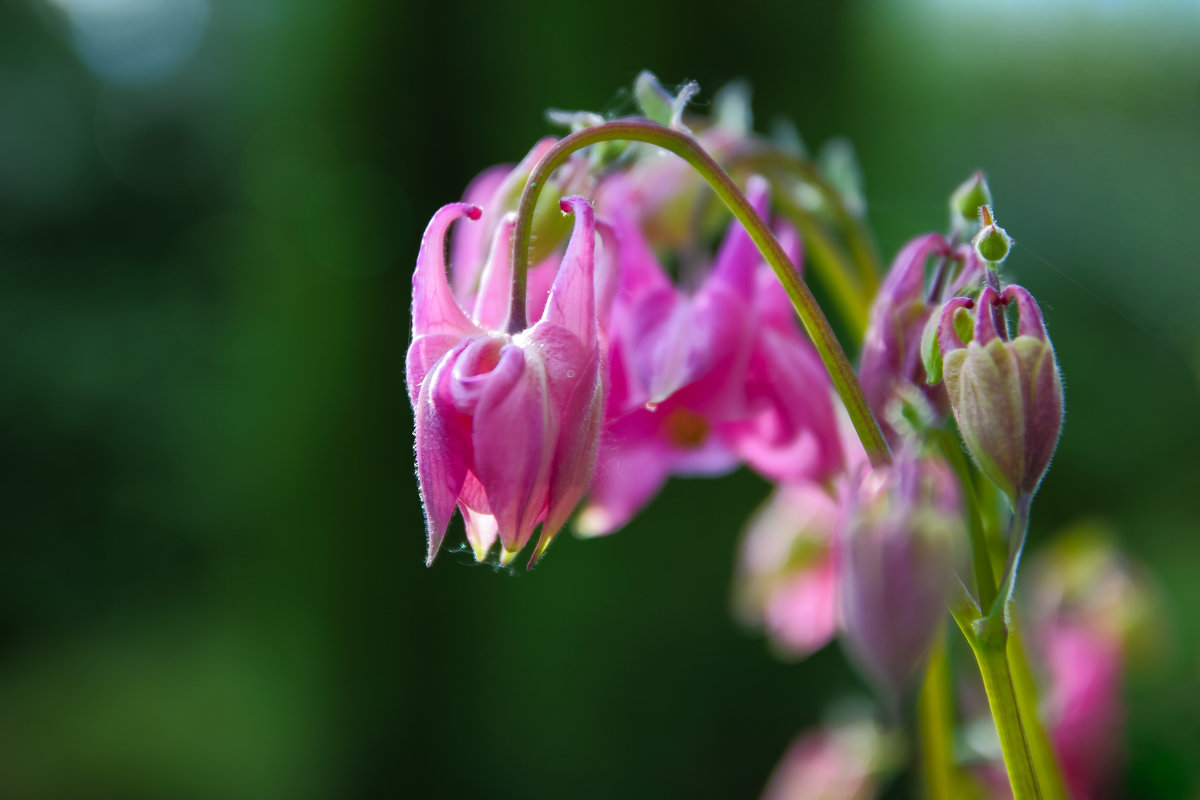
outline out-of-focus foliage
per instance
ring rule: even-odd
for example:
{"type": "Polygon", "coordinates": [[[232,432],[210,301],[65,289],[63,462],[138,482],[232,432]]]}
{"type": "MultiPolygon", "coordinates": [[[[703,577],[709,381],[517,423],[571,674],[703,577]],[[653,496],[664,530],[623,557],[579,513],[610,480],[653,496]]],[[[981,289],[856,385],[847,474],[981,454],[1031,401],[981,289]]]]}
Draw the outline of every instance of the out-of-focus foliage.
{"type": "Polygon", "coordinates": [[[817,721],[823,701],[854,681],[836,650],[795,666],[777,662],[728,615],[728,580],[738,530],[766,488],[746,473],[715,483],[676,483],[626,530],[602,541],[561,543],[533,574],[495,575],[449,553],[429,571],[412,473],[411,418],[402,380],[409,276],[425,220],[488,164],[518,159],[547,128],[544,108],[630,108],[626,88],[640,69],[701,82],[703,103],[731,77],[753,83],[758,129],[789,117],[812,146],[844,133],[860,155],[868,214],[886,259],[913,233],[945,228],[946,195],[975,168],[986,168],[1002,221],[1017,243],[1005,266],[1041,300],[1065,377],[1068,410],[1062,442],[1034,509],[1031,547],[1077,517],[1104,518],[1159,579],[1170,642],[1132,677],[1124,797],[1184,796],[1200,787],[1197,540],[1199,292],[1191,214],[1200,204],[1200,10],[1194,2],[997,4],[988,12],[949,2],[790,5],[785,9],[670,2],[623,8],[576,4],[16,0],[0,7],[0,710],[0,796],[20,798],[601,797],[753,796],[795,733],[817,721]]]}

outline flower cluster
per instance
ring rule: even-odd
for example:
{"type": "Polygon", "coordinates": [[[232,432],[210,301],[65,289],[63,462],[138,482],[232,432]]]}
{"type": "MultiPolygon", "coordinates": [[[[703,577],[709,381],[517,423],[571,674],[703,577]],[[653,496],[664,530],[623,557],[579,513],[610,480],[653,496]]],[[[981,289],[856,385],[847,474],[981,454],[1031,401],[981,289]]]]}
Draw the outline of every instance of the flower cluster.
{"type": "MultiPolygon", "coordinates": [[[[663,242],[680,238],[674,206],[703,199],[702,186],[667,154],[643,152],[628,167],[600,176],[584,158],[572,159],[556,178],[550,197],[559,198],[568,188],[591,191],[594,203],[575,196],[563,201],[577,219],[565,252],[536,253],[527,277],[526,318],[537,321],[526,330],[508,330],[512,280],[510,250],[517,188],[554,141],[546,139],[516,168],[488,170],[467,189],[466,201],[439,209],[425,235],[413,283],[413,339],[408,358],[408,381],[417,419],[417,464],[428,529],[428,561],[437,554],[455,505],[461,512],[475,557],[485,560],[499,539],[501,563],[508,563],[543,524],[531,567],[587,490],[588,498],[576,524],[581,534],[605,534],[622,527],[672,475],[718,475],[745,463],[773,481],[826,481],[845,464],[828,374],[797,321],[786,294],[742,225],[731,221],[715,253],[689,253],[687,281],[675,281],[660,257],[663,242]],[[448,225],[463,218],[454,233],[449,267],[443,262],[448,225]]],[[[756,174],[748,178],[746,195],[759,216],[769,216],[770,186],[756,174]]],[[[534,211],[534,241],[552,243],[563,236],[557,219],[534,211]]],[[[795,264],[802,262],[799,238],[791,226],[780,220],[773,228],[795,264]]],[[[727,148],[738,136],[719,123],[702,138],[727,148]]]]}
{"type": "MultiPolygon", "coordinates": [[[[1062,381],[1041,311],[1027,289],[1004,282],[1000,269],[1014,242],[995,222],[987,181],[977,172],[952,194],[950,229],[918,236],[902,248],[880,282],[864,218],[865,207],[848,146],[841,144],[809,160],[798,140],[768,141],[752,134],[744,94],[722,94],[713,120],[684,117],[694,84],[672,96],[645,72],[634,91],[644,117],[609,122],[590,112],[552,114],[574,130],[567,138],[542,140],[518,166],[488,169],[471,184],[463,201],[439,209],[426,229],[413,278],[413,336],[406,363],[415,419],[417,468],[432,563],[457,508],[476,559],[509,564],[542,527],[528,566],[533,566],[579,506],[574,528],[582,535],[608,534],[626,525],[671,476],[714,476],[748,466],[775,486],[744,534],[734,586],[736,612],[746,623],[763,627],[781,652],[804,657],[838,635],[853,661],[896,710],[918,677],[951,611],[975,656],[986,687],[1015,686],[1005,648],[1012,630],[1012,591],[1028,528],[1030,505],[1056,448],[1063,417],[1062,381]],[[855,370],[802,278],[806,260],[862,345],[855,370]],[[714,192],[734,214],[731,220],[713,201],[714,192]]],[[[1035,784],[1034,773],[1055,759],[1039,750],[1035,702],[988,689],[994,719],[1024,722],[1000,726],[1000,741],[1015,789],[1035,784]]],[[[810,763],[850,764],[844,797],[869,795],[876,768],[835,739],[803,742],[774,786],[802,784],[810,763]]],[[[1071,636],[1040,644],[1054,659],[1071,636]]]]}

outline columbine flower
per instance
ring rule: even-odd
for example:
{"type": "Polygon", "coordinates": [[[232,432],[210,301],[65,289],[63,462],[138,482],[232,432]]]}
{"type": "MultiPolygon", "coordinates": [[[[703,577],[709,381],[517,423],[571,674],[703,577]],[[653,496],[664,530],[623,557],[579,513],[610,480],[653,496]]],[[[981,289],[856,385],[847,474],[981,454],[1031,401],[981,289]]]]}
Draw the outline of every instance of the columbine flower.
{"type": "Polygon", "coordinates": [[[1022,496],[1032,495],[1040,483],[1057,444],[1063,417],[1063,396],[1060,374],[1039,307],[1030,294],[1020,286],[1010,285],[1001,294],[989,286],[982,291],[977,305],[968,298],[956,298],[948,302],[941,313],[938,337],[942,359],[942,370],[952,409],[965,445],[985,475],[1015,502],[1022,496]],[[1015,299],[1019,312],[1018,335],[1010,341],[1003,324],[1003,316],[992,311],[1015,299]],[[956,316],[975,307],[974,335],[968,343],[964,343],[957,328],[956,316]]]}
{"type": "Polygon", "coordinates": [[[984,273],[984,265],[970,246],[953,247],[941,234],[931,233],[912,240],[897,255],[871,306],[869,322],[863,345],[859,373],[867,401],[889,437],[894,439],[894,432],[889,424],[889,404],[909,385],[920,386],[940,413],[946,413],[945,391],[939,387],[928,387],[921,357],[922,332],[933,313],[946,300],[980,281],[984,273]],[[932,256],[939,259],[933,287],[927,292],[925,271],[926,261],[932,256]]]}
{"type": "Polygon", "coordinates": [[[902,688],[921,664],[943,617],[953,578],[954,554],[965,536],[958,485],[953,473],[942,460],[917,456],[903,447],[892,466],[876,469],[864,468],[843,494],[840,521],[838,576],[843,633],[851,651],[869,675],[890,691],[902,688]]]}
{"type": "MultiPolygon", "coordinates": [[[[601,448],[601,459],[579,527],[584,534],[604,534],[620,527],[657,492],[670,474],[715,475],[731,470],[742,460],[775,480],[823,479],[843,464],[828,380],[813,349],[798,328],[783,290],[764,274],[768,269],[746,231],[736,221],[731,224],[708,277],[693,295],[671,284],[640,229],[635,184],[625,183],[611,186],[605,195],[619,245],[620,274],[609,322],[611,387],[601,448]]],[[[747,195],[760,215],[767,210],[767,184],[752,179],[747,195]]],[[[786,229],[782,236],[794,262],[799,260],[798,240],[786,229]]]]}
{"type": "Polygon", "coordinates": [[[541,318],[527,330],[512,334],[503,331],[510,293],[510,219],[499,224],[490,258],[481,275],[473,313],[469,317],[456,302],[447,281],[443,252],[445,236],[450,223],[459,218],[480,219],[480,208],[459,202],[439,209],[425,231],[413,278],[413,340],[407,355],[407,379],[416,419],[417,471],[427,524],[429,564],[437,554],[456,504],[465,519],[468,538],[479,561],[485,559],[497,537],[501,544],[500,562],[508,564],[525,545],[540,522],[544,527],[530,565],[541,555],[584,493],[593,469],[602,408],[603,388],[593,286],[594,230],[592,207],[582,197],[564,199],[561,209],[575,214],[575,226],[541,318]]]}
{"type": "Polygon", "coordinates": [[[781,485],[748,521],[741,544],[734,588],[735,611],[744,624],[763,628],[774,644],[786,654],[803,657],[823,647],[834,635],[836,628],[836,589],[833,550],[833,534],[837,508],[837,501],[821,485],[807,484],[781,485]]]}

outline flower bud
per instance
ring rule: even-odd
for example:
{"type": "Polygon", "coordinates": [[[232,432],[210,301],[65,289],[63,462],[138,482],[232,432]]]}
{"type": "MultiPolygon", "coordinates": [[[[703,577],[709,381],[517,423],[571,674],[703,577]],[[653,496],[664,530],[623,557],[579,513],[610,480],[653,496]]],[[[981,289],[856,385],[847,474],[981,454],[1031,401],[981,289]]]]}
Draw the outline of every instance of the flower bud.
{"type": "Polygon", "coordinates": [[[951,470],[940,460],[901,451],[892,467],[864,471],[843,498],[840,523],[841,543],[839,583],[843,632],[852,654],[865,670],[885,690],[900,691],[921,664],[943,618],[953,578],[954,556],[957,544],[965,536],[958,485],[951,470]]]}
{"type": "Polygon", "coordinates": [[[980,258],[991,264],[998,264],[1006,258],[1011,249],[1013,241],[1006,231],[995,223],[990,206],[984,205],[978,211],[983,225],[972,241],[976,251],[980,258]]]}
{"type": "Polygon", "coordinates": [[[1060,434],[1063,411],[1062,384],[1053,348],[1048,338],[1040,309],[1030,294],[1020,286],[1010,285],[1001,294],[989,287],[982,291],[977,305],[968,298],[954,298],[943,307],[938,335],[943,364],[943,374],[953,412],[965,445],[983,473],[1015,502],[1021,496],[1034,494],[1047,468],[1060,434]],[[992,308],[1015,299],[1019,312],[1018,335],[1008,342],[1006,332],[998,330],[992,308]],[[975,308],[973,339],[965,345],[954,322],[959,309],[975,308]]]}
{"type": "Polygon", "coordinates": [[[950,199],[951,221],[951,227],[960,229],[968,224],[977,222],[979,218],[980,208],[992,205],[992,196],[983,171],[976,171],[973,175],[955,189],[950,199]]]}

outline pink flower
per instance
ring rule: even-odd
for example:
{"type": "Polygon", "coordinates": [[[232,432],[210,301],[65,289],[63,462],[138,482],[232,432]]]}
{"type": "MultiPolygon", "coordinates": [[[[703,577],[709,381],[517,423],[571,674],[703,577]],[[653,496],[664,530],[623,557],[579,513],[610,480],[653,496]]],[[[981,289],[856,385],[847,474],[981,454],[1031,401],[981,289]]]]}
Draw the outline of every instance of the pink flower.
{"type": "MultiPolygon", "coordinates": [[[[609,320],[611,388],[598,468],[588,505],[578,524],[584,534],[607,533],[620,527],[657,492],[669,475],[718,475],[744,461],[774,480],[821,480],[842,466],[842,457],[828,379],[812,346],[800,331],[788,301],[741,224],[732,222],[709,275],[693,295],[671,284],[639,226],[639,184],[626,181],[610,186],[605,194],[619,249],[620,271],[609,320]]],[[[767,212],[767,183],[753,178],[747,195],[760,215],[767,212]]],[[[781,234],[794,262],[799,260],[799,245],[794,233],[784,227],[781,234]]]]}
{"type": "Polygon", "coordinates": [[[424,235],[413,278],[413,339],[407,354],[407,380],[416,418],[415,443],[418,479],[427,522],[428,564],[437,555],[456,504],[465,519],[467,536],[479,561],[485,558],[498,537],[501,544],[500,563],[510,563],[542,522],[542,533],[530,565],[539,558],[584,493],[593,469],[604,398],[593,283],[594,233],[592,206],[578,196],[562,201],[562,210],[575,212],[575,226],[541,318],[528,329],[514,334],[503,332],[510,296],[510,218],[499,222],[491,254],[481,274],[472,315],[462,311],[448,284],[443,253],[447,227],[461,217],[478,220],[482,209],[462,202],[445,206],[434,215],[424,235]]]}
{"type": "Polygon", "coordinates": [[[834,635],[836,628],[836,589],[833,552],[833,536],[837,507],[835,499],[818,484],[805,483],[780,486],[749,520],[741,543],[734,588],[735,612],[744,623],[762,628],[776,646],[787,654],[804,657],[823,647],[834,635]]]}
{"type": "Polygon", "coordinates": [[[942,622],[954,575],[955,553],[966,537],[959,485],[951,469],[940,458],[919,455],[907,445],[899,450],[892,465],[875,469],[864,468],[847,482],[840,502],[838,528],[838,577],[843,640],[858,663],[884,690],[903,690],[920,666],[942,622]]]}
{"type": "Polygon", "coordinates": [[[777,766],[761,796],[762,800],[869,800],[877,795],[881,774],[886,771],[890,759],[886,739],[872,722],[864,721],[849,721],[823,727],[797,738],[777,766]]]}
{"type": "Polygon", "coordinates": [[[1010,285],[1000,293],[988,286],[981,292],[977,306],[970,298],[954,298],[941,311],[938,339],[943,361],[943,376],[952,409],[965,445],[983,473],[1015,502],[1020,496],[1033,495],[1048,467],[1060,436],[1063,413],[1062,381],[1040,309],[1030,294],[1020,286],[1010,285]],[[955,316],[963,309],[975,308],[974,338],[964,344],[955,326],[955,316]],[[1015,300],[1019,311],[1017,335],[1010,340],[1002,314],[997,320],[996,309],[1015,300]]]}
{"type": "Polygon", "coordinates": [[[983,264],[970,246],[955,248],[940,234],[931,233],[908,242],[896,257],[872,304],[861,355],[859,372],[866,399],[889,437],[894,433],[888,423],[888,405],[904,385],[918,385],[943,415],[948,407],[944,388],[927,386],[920,351],[923,330],[935,310],[947,299],[980,281],[983,276],[983,264]],[[930,290],[926,289],[926,262],[931,256],[939,259],[940,269],[930,290]]]}

